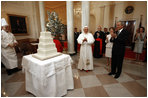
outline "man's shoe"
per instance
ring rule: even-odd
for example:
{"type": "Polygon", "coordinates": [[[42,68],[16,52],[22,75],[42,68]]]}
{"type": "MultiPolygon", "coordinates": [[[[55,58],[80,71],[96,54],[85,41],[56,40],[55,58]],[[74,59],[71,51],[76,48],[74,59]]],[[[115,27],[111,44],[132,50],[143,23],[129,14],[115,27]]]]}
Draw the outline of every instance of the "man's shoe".
{"type": "Polygon", "coordinates": [[[6,70],[8,75],[12,75],[13,71],[12,73],[12,69],[8,69],[6,70]]]}
{"type": "Polygon", "coordinates": [[[15,73],[19,71],[20,71],[22,70],[18,68],[14,68],[13,71],[13,73],[15,73]]]}
{"type": "Polygon", "coordinates": [[[110,72],[108,75],[114,75],[115,73],[110,72]]]}
{"type": "Polygon", "coordinates": [[[116,74],[114,78],[116,79],[120,77],[120,75],[116,74]]]}

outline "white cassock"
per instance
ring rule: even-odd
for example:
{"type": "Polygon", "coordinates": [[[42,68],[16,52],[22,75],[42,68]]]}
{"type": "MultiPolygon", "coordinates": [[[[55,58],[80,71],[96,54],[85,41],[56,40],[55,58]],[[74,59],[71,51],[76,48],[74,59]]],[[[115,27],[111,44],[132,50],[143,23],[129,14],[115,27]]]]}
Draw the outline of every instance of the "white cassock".
{"type": "Polygon", "coordinates": [[[2,62],[5,66],[7,69],[12,69],[18,67],[17,61],[17,57],[16,54],[15,49],[8,46],[10,44],[16,43],[17,42],[13,34],[9,32],[10,33],[8,33],[3,30],[1,30],[1,52],[2,56],[1,54],[2,59],[1,57],[2,62]]]}
{"type": "Polygon", "coordinates": [[[93,62],[92,49],[91,45],[93,44],[95,40],[94,39],[93,35],[90,33],[84,34],[86,33],[81,33],[83,34],[80,34],[77,40],[79,44],[81,44],[80,52],[80,56],[78,64],[78,69],[83,70],[81,69],[88,70],[93,70],[93,62]],[[84,42],[83,43],[84,38],[87,38],[87,43],[86,41],[84,42]]]}

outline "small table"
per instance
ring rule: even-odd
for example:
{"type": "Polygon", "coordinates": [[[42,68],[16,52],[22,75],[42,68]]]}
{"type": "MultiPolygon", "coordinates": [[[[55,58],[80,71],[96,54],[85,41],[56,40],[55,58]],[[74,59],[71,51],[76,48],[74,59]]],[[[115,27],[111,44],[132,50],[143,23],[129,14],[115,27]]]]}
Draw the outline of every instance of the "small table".
{"type": "Polygon", "coordinates": [[[33,49],[32,53],[37,53],[38,45],[40,43],[30,43],[32,47],[32,51],[33,49]]]}
{"type": "Polygon", "coordinates": [[[65,54],[63,54],[61,55],[47,60],[41,61],[33,57],[31,56],[33,55],[28,55],[23,57],[22,62],[23,71],[25,72],[26,86],[26,91],[27,91],[33,94],[38,97],[58,97],[63,96],[67,94],[67,90],[70,89],[74,89],[74,85],[72,72],[71,63],[72,65],[72,60],[70,56],[65,54]]]}

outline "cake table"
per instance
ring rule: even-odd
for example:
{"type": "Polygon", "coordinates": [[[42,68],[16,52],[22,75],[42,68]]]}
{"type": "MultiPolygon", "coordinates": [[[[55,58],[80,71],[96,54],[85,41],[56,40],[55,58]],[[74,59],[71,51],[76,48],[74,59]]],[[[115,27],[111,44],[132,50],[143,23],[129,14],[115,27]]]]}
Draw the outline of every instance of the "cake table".
{"type": "Polygon", "coordinates": [[[72,69],[71,66],[72,60],[70,56],[65,54],[62,54],[62,55],[55,57],[42,61],[35,58],[30,55],[24,56],[22,62],[23,72],[25,72],[26,90],[27,91],[38,97],[58,97],[63,96],[67,94],[67,90],[70,89],[74,89],[74,85],[72,73],[72,69]]]}

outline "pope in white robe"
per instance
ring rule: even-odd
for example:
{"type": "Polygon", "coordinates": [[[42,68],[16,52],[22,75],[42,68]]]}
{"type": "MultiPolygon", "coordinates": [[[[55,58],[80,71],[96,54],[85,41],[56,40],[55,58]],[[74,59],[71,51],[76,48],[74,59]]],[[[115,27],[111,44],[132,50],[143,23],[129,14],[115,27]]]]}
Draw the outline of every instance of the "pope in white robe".
{"type": "Polygon", "coordinates": [[[93,62],[92,49],[92,45],[94,42],[95,41],[93,35],[92,34],[88,32],[88,28],[86,25],[83,29],[83,33],[80,34],[77,40],[79,44],[81,44],[80,52],[80,56],[78,64],[78,69],[82,70],[83,69],[87,71],[89,70],[93,70],[93,62]]]}
{"type": "Polygon", "coordinates": [[[11,74],[14,72],[13,68],[14,69],[16,70],[14,71],[19,71],[17,67],[18,67],[18,63],[16,53],[14,48],[17,44],[17,42],[14,36],[10,31],[9,33],[9,26],[5,19],[3,17],[1,20],[1,28],[2,26],[1,35],[1,58],[2,62],[6,68],[9,76],[11,74]],[[13,70],[13,72],[11,71],[13,70]]]}

